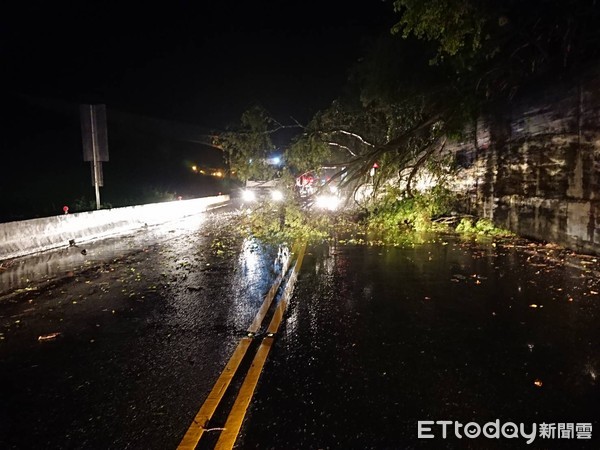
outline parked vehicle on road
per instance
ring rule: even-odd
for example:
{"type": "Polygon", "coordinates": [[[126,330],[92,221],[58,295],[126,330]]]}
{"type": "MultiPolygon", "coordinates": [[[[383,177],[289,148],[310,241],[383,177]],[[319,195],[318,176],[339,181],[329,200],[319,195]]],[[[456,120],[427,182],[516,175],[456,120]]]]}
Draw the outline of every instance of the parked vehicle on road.
{"type": "Polygon", "coordinates": [[[263,181],[250,180],[246,181],[245,188],[242,193],[242,200],[246,203],[250,203],[262,201],[273,201],[278,202],[283,200],[284,198],[283,192],[279,188],[279,179],[275,179],[273,180],[263,181]]]}

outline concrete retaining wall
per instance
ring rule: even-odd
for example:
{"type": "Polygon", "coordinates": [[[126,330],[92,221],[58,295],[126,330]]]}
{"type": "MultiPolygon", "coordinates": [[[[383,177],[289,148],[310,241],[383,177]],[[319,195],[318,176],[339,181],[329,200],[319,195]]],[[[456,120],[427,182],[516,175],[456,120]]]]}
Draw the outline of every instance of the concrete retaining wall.
{"type": "Polygon", "coordinates": [[[477,215],[491,219],[498,225],[509,229],[520,235],[546,241],[552,241],[579,251],[600,254],[600,70],[581,77],[578,83],[560,85],[530,95],[515,102],[507,109],[492,112],[480,119],[469,140],[455,144],[451,150],[462,168],[456,181],[457,191],[464,193],[466,209],[477,215]]]}
{"type": "Polygon", "coordinates": [[[69,245],[69,240],[74,240],[78,243],[87,242],[125,233],[148,226],[164,223],[205,211],[210,207],[230,200],[228,195],[196,199],[168,202],[95,211],[6,223],[0,224],[0,260],[18,257],[69,245]]]}

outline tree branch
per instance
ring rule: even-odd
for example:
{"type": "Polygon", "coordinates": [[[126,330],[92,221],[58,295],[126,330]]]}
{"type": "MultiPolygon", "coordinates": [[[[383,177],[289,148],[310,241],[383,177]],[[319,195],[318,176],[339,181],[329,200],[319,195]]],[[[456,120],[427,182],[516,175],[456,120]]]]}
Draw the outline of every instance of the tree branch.
{"type": "Polygon", "coordinates": [[[370,147],[374,148],[376,146],[375,145],[365,140],[364,138],[357,134],[344,130],[334,130],[330,132],[333,133],[338,133],[347,135],[355,138],[361,142],[362,143],[370,147]]]}
{"type": "MultiPolygon", "coordinates": [[[[406,194],[410,197],[414,197],[411,188],[412,180],[424,162],[436,151],[437,147],[432,144],[428,147],[430,147],[420,159],[416,162],[411,171],[407,180],[406,189],[406,194]]],[[[442,144],[439,149],[440,153],[446,145],[447,138],[445,137],[442,142],[442,144]]]]}
{"type": "Polygon", "coordinates": [[[290,116],[290,117],[294,123],[295,123],[297,127],[304,129],[306,129],[306,126],[301,124],[299,121],[292,116],[290,116]]]}
{"type": "Polygon", "coordinates": [[[349,147],[333,142],[326,142],[327,145],[338,147],[347,151],[354,157],[357,157],[357,154],[352,151],[349,147]]]}
{"type": "MultiPolygon", "coordinates": [[[[351,159],[343,165],[348,175],[343,179],[343,186],[349,186],[356,182],[368,174],[374,163],[385,153],[394,151],[408,144],[410,139],[413,138],[430,129],[433,124],[452,114],[445,111],[435,115],[428,119],[421,122],[401,135],[383,145],[374,148],[368,152],[351,159]]],[[[407,163],[410,162],[407,156],[407,163]]]]}

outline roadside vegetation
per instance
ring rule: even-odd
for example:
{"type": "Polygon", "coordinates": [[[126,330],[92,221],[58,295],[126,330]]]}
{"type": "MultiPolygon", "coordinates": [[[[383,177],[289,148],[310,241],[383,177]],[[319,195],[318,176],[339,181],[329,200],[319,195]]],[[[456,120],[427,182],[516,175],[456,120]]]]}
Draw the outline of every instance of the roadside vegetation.
{"type": "Polygon", "coordinates": [[[425,193],[419,193],[410,198],[394,199],[392,191],[385,197],[371,202],[369,210],[350,208],[337,211],[307,210],[294,202],[289,202],[284,205],[276,205],[269,203],[262,203],[242,212],[239,223],[241,233],[269,243],[292,242],[300,240],[316,243],[331,241],[350,244],[365,245],[401,246],[418,244],[449,234],[455,234],[470,239],[477,239],[482,237],[501,238],[509,238],[514,236],[511,232],[496,227],[490,220],[458,215],[454,209],[457,199],[448,189],[437,188],[425,193]]]}
{"type": "MultiPolygon", "coordinates": [[[[253,105],[242,114],[240,121],[225,131],[214,133],[213,145],[223,150],[232,174],[243,183],[249,179],[271,179],[276,176],[291,180],[307,172],[318,172],[321,167],[336,167],[338,172],[333,178],[352,206],[351,213],[333,215],[309,212],[289,202],[284,207],[286,221],[282,226],[280,212],[258,208],[247,219],[247,226],[256,234],[268,236],[306,236],[323,239],[350,234],[355,242],[397,243],[415,234],[450,230],[469,236],[497,236],[506,234],[486,221],[468,216],[446,182],[454,176],[453,162],[448,160],[447,144],[456,140],[476,142],[476,118],[500,110],[530,88],[568,80],[598,60],[598,29],[595,25],[600,17],[600,9],[592,2],[547,0],[482,2],[471,0],[394,0],[392,4],[395,23],[390,29],[364,43],[364,55],[350,70],[345,93],[304,124],[293,118],[276,118],[261,104],[253,105]],[[285,163],[276,169],[267,162],[275,152],[285,163]]],[[[293,183],[288,183],[288,198],[293,196],[293,183]]]]}

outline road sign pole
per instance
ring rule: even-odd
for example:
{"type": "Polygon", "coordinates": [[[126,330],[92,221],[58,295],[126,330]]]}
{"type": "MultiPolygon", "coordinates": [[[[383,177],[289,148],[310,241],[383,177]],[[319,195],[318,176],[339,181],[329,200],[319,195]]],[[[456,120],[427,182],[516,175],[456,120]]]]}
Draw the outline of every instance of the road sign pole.
{"type": "Polygon", "coordinates": [[[99,180],[99,162],[97,141],[95,125],[96,125],[95,109],[94,109],[93,105],[90,105],[91,129],[93,161],[92,162],[93,166],[94,182],[96,202],[96,208],[98,211],[101,207],[100,197],[99,180]]]}

